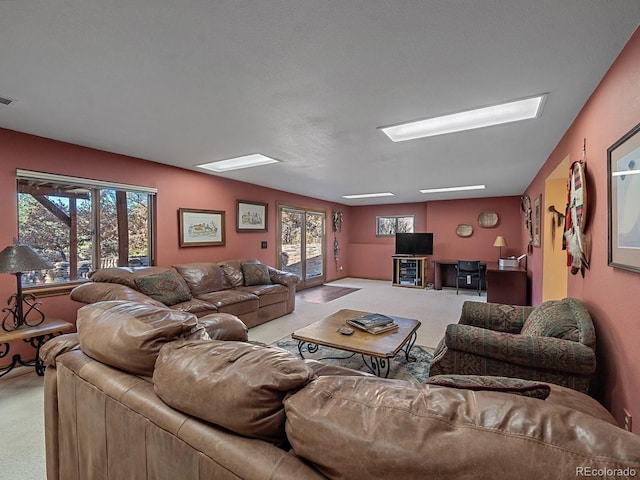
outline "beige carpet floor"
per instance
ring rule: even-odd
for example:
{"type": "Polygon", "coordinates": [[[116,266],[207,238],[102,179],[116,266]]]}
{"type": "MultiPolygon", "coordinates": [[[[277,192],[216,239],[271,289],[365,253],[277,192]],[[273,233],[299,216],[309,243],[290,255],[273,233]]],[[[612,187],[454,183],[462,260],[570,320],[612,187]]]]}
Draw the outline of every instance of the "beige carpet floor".
{"type": "MultiPolygon", "coordinates": [[[[459,296],[452,288],[439,291],[397,287],[392,287],[390,282],[349,278],[331,283],[331,285],[355,288],[359,290],[326,303],[305,302],[303,298],[298,298],[295,311],[288,315],[251,329],[249,333],[250,339],[270,344],[284,337],[297,329],[316,321],[338,310],[345,308],[382,313],[418,319],[422,324],[418,331],[417,345],[434,347],[440,339],[447,324],[457,322],[462,304],[465,300],[486,301],[486,296],[478,297],[474,291],[461,291],[459,296]]],[[[2,435],[2,447],[0,451],[0,480],[45,480],[43,401],[43,378],[36,375],[32,369],[21,367],[0,380],[0,431],[2,435]]]]}

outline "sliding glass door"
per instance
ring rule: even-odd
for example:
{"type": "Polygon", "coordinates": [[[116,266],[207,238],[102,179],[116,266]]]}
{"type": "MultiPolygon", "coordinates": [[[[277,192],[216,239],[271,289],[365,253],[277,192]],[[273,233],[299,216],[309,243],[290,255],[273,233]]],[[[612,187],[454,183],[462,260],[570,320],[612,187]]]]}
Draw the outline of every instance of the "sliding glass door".
{"type": "Polygon", "coordinates": [[[295,274],[301,279],[296,288],[299,290],[324,283],[325,279],[325,212],[306,208],[283,205],[279,205],[279,233],[280,269],[295,274]]]}

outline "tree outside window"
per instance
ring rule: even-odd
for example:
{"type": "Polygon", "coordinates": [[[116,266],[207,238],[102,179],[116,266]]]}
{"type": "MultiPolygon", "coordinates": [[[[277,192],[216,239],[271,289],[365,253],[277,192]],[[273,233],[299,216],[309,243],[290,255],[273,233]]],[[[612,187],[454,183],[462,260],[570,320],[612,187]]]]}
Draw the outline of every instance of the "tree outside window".
{"type": "Polygon", "coordinates": [[[89,273],[98,268],[121,266],[142,266],[151,264],[151,215],[153,196],[146,192],[127,191],[116,188],[85,186],[80,179],[79,183],[18,178],[18,231],[20,243],[28,245],[56,267],[52,270],[28,272],[22,277],[24,287],[61,284],[85,280],[89,273]]]}

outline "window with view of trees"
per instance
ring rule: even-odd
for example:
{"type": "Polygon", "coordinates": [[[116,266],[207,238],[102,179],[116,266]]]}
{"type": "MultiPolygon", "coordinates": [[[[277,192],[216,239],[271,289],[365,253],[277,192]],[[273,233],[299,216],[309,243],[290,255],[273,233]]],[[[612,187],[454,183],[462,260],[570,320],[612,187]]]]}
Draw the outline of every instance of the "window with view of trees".
{"type": "Polygon", "coordinates": [[[84,280],[93,269],[120,266],[145,266],[151,263],[152,253],[151,236],[152,226],[153,191],[136,191],[134,187],[109,184],[70,179],[66,177],[59,181],[48,175],[43,178],[18,178],[17,184],[18,200],[18,224],[19,243],[28,245],[55,266],[53,270],[26,272],[23,276],[23,287],[61,284],[84,280]]]}
{"type": "Polygon", "coordinates": [[[394,216],[380,216],[376,217],[377,228],[376,232],[377,236],[393,236],[397,233],[414,233],[414,221],[415,217],[411,215],[396,215],[394,216]]]}

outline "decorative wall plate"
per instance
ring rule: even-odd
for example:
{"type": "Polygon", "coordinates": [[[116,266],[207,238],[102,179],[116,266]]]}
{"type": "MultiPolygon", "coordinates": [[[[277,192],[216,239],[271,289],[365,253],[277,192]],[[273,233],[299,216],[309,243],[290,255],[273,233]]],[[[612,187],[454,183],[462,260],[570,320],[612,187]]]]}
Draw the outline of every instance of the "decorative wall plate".
{"type": "Polygon", "coordinates": [[[471,225],[465,224],[459,224],[456,229],[456,234],[460,237],[467,237],[471,236],[473,232],[473,228],[471,225]]]}
{"type": "Polygon", "coordinates": [[[498,223],[499,218],[496,212],[489,211],[485,211],[480,213],[477,220],[480,227],[485,228],[490,228],[495,227],[498,223]]]}

